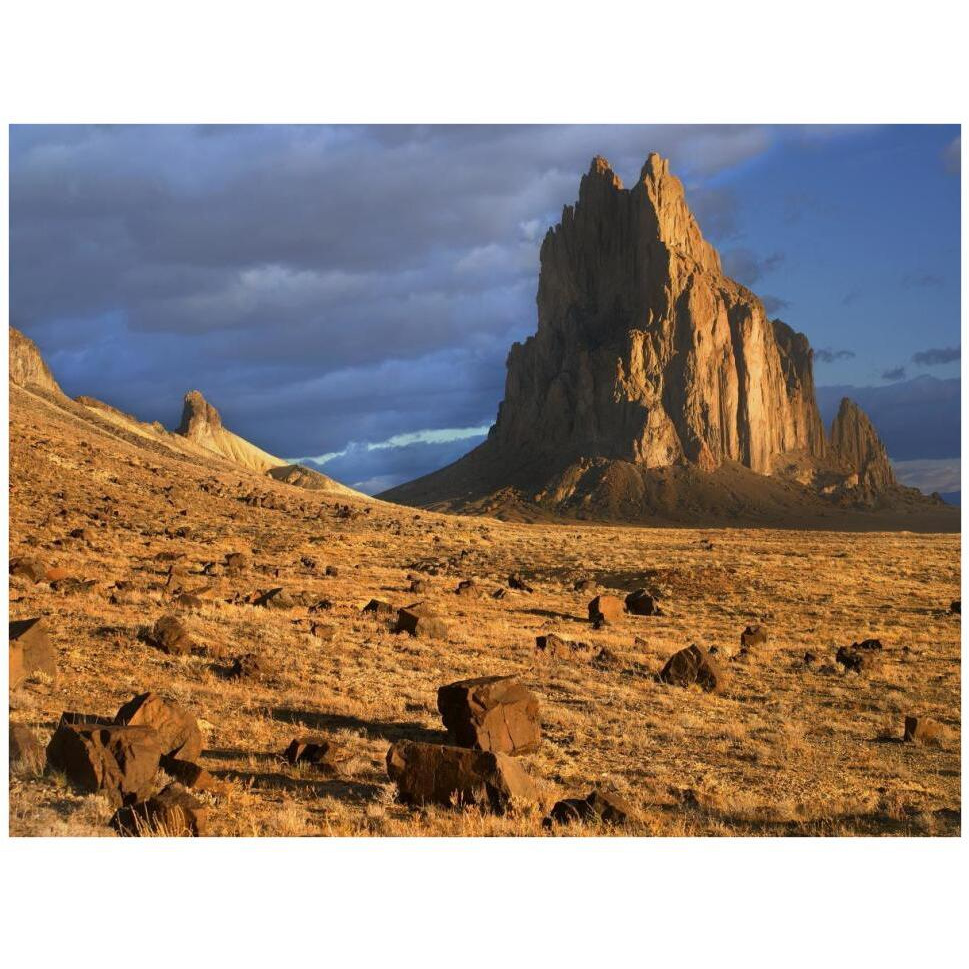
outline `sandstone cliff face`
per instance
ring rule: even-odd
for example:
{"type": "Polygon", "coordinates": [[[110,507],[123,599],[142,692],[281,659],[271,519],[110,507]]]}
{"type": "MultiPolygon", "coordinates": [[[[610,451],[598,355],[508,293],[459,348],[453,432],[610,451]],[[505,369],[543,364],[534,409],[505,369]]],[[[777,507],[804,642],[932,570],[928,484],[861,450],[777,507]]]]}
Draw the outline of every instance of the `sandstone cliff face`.
{"type": "Polygon", "coordinates": [[[659,155],[651,154],[635,187],[627,190],[602,158],[597,158],[581,181],[578,204],[564,208],[561,224],[549,232],[541,249],[537,334],[510,351],[505,397],[491,438],[499,450],[510,455],[546,453],[561,457],[602,456],[652,468],[688,463],[710,471],[731,460],[760,473],[771,473],[776,456],[799,450],[821,457],[825,446],[814,397],[808,342],[785,326],[773,327],[755,294],[722,274],[718,254],[704,239],[686,203],[682,186],[659,155]]]}
{"type": "Polygon", "coordinates": [[[884,445],[864,411],[853,401],[848,398],[843,398],[831,428],[830,441],[832,456],[841,462],[845,468],[857,474],[858,486],[865,491],[878,494],[896,486],[897,482],[884,445]]]}
{"type": "Polygon", "coordinates": [[[60,398],[65,396],[52,374],[35,343],[14,327],[9,327],[9,378],[11,382],[26,389],[45,392],[60,398]]]}

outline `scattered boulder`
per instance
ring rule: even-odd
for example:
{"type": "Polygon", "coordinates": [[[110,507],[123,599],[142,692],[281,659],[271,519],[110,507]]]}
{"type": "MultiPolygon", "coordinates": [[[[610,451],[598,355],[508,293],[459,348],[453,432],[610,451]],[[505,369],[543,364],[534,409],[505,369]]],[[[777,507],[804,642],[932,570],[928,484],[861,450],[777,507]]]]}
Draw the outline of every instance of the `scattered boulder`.
{"type": "Polygon", "coordinates": [[[810,651],[806,651],[804,654],[803,659],[804,664],[809,666],[814,663],[817,662],[817,658],[816,654],[810,651]]]}
{"type": "Polygon", "coordinates": [[[277,587],[261,593],[254,599],[254,605],[269,609],[286,610],[296,607],[296,601],[291,595],[287,593],[283,587],[277,587]]]}
{"type": "Polygon", "coordinates": [[[527,593],[531,593],[535,590],[525,581],[520,572],[514,572],[508,576],[508,587],[512,589],[527,593]]]}
{"type": "Polygon", "coordinates": [[[148,637],[148,641],[154,646],[166,654],[177,655],[189,654],[195,646],[194,642],[182,622],[173,615],[166,615],[159,618],[154,625],[148,637]]]}
{"type": "Polygon", "coordinates": [[[956,600],[952,601],[950,605],[950,612],[953,614],[961,614],[961,600],[956,600]]]}
{"type": "Polygon", "coordinates": [[[480,598],[483,592],[475,579],[466,579],[459,582],[454,594],[459,596],[471,598],[480,598]]]}
{"type": "Polygon", "coordinates": [[[303,763],[312,765],[320,770],[332,773],[340,773],[351,755],[345,746],[327,738],[317,737],[303,737],[294,739],[283,754],[284,758],[292,765],[303,763]]]}
{"type": "Polygon", "coordinates": [[[594,588],[594,583],[591,579],[585,578],[582,578],[575,580],[572,587],[574,592],[583,593],[587,592],[594,588]]]}
{"type": "Polygon", "coordinates": [[[417,594],[425,593],[429,587],[429,583],[423,579],[415,577],[410,580],[409,592],[417,594]]]}
{"type": "Polygon", "coordinates": [[[111,824],[122,836],[142,836],[155,835],[171,837],[204,836],[208,829],[210,808],[204,805],[179,783],[172,783],[145,801],[120,808],[112,818],[111,824]]]}
{"type": "Polygon", "coordinates": [[[514,676],[487,676],[455,682],[439,688],[437,702],[450,742],[456,746],[516,755],[536,751],[541,744],[541,729],[538,699],[514,676]]]}
{"type": "Polygon", "coordinates": [[[740,640],[741,646],[749,648],[753,646],[768,644],[768,632],[766,627],[758,624],[748,625],[741,634],[740,640]]]}
{"type": "Polygon", "coordinates": [[[330,577],[339,577],[339,571],[338,567],[331,565],[326,565],[324,572],[325,576],[330,577]]]}
{"type": "Polygon", "coordinates": [[[249,556],[241,552],[232,552],[225,555],[225,566],[228,571],[232,573],[239,573],[248,570],[251,564],[249,556]]]}
{"type": "Polygon", "coordinates": [[[242,678],[257,681],[264,681],[270,679],[273,674],[272,664],[266,658],[254,653],[246,653],[234,659],[227,675],[232,679],[242,678]]]}
{"type": "Polygon", "coordinates": [[[586,643],[578,641],[569,641],[553,633],[536,636],[535,652],[539,658],[547,660],[563,660],[568,661],[578,659],[588,659],[593,651],[593,647],[586,643]]]}
{"type": "MultiPolygon", "coordinates": [[[[854,644],[849,647],[843,646],[838,648],[835,658],[836,663],[840,664],[847,671],[868,675],[876,672],[881,668],[880,643],[877,648],[867,647],[863,644],[854,644]]],[[[877,639],[866,642],[877,642],[877,639]]]]}
{"type": "Polygon", "coordinates": [[[602,823],[614,825],[622,825],[638,819],[638,813],[631,803],[616,793],[598,790],[594,790],[584,798],[569,798],[559,801],[554,805],[544,823],[548,828],[554,824],[566,824],[578,822],[589,823],[602,823]]]}
{"type": "Polygon", "coordinates": [[[53,678],[57,675],[57,655],[49,640],[43,620],[37,617],[23,620],[14,620],[9,622],[9,688],[16,688],[28,677],[38,673],[43,673],[53,678]]]}
{"type": "Polygon", "coordinates": [[[400,609],[394,629],[395,633],[407,633],[411,636],[434,639],[447,639],[448,631],[445,622],[441,619],[424,603],[416,603],[400,609]]]}
{"type": "Polygon", "coordinates": [[[609,595],[598,595],[588,605],[588,612],[589,620],[596,628],[606,625],[616,623],[622,617],[624,609],[623,603],[619,598],[609,595]]]}
{"type": "Polygon", "coordinates": [[[175,701],[152,691],[136,696],[120,707],[114,720],[119,724],[152,727],[158,732],[162,755],[192,761],[197,759],[202,749],[202,738],[196,718],[186,709],[175,701]]]}
{"type": "Polygon", "coordinates": [[[945,736],[945,728],[938,722],[928,717],[906,716],[904,730],[904,742],[939,746],[943,741],[945,736]]]}
{"type": "Polygon", "coordinates": [[[9,571],[11,575],[23,577],[37,583],[46,581],[47,568],[40,559],[32,556],[14,558],[10,560],[9,571]]]}
{"type": "Polygon", "coordinates": [[[659,676],[660,681],[672,685],[687,687],[696,684],[706,692],[718,692],[725,682],[725,675],[715,658],[708,653],[704,653],[694,644],[674,654],[667,662],[659,676]]]}
{"type": "Polygon", "coordinates": [[[43,770],[46,758],[45,749],[31,730],[24,725],[10,723],[9,728],[9,769],[20,768],[34,773],[38,773],[43,770]]]}
{"type": "Polygon", "coordinates": [[[158,768],[162,751],[159,736],[153,728],[148,726],[110,725],[70,721],[65,714],[47,747],[47,761],[51,767],[64,773],[74,786],[86,792],[104,791],[113,805],[128,804],[142,799],[149,794],[158,768]]]}
{"type": "Polygon", "coordinates": [[[648,616],[661,615],[662,612],[654,596],[649,593],[646,589],[637,589],[625,597],[625,607],[627,611],[635,615],[648,616]]]}
{"type": "Polygon", "coordinates": [[[378,617],[384,617],[388,618],[394,615],[395,609],[391,604],[383,600],[375,599],[371,599],[367,604],[362,607],[361,612],[373,614],[378,617]]]}
{"type": "Polygon", "coordinates": [[[535,802],[538,798],[538,793],[532,780],[515,759],[500,753],[409,741],[400,741],[391,747],[387,755],[387,774],[397,787],[399,800],[404,804],[458,806],[472,805],[500,814],[504,813],[517,802],[535,802]]]}
{"type": "Polygon", "coordinates": [[[203,600],[200,596],[190,593],[181,593],[173,601],[174,607],[182,609],[196,611],[202,608],[204,604],[203,600]]]}

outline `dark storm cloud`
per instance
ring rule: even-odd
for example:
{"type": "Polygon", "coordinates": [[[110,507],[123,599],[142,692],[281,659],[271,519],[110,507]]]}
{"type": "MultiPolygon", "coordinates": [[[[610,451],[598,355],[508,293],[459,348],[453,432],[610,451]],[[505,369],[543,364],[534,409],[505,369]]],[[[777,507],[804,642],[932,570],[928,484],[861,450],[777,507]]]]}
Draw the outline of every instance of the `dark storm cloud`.
{"type": "Polygon", "coordinates": [[[957,361],[961,358],[961,349],[958,347],[951,347],[947,348],[933,348],[915,353],[912,357],[912,362],[920,366],[934,366],[946,364],[957,361]]]}
{"type": "Polygon", "coordinates": [[[724,250],[722,254],[722,264],[726,274],[747,286],[751,286],[758,282],[764,275],[769,273],[783,263],[785,256],[780,252],[775,252],[766,256],[759,256],[750,249],[741,247],[724,250]]]}
{"type": "MultiPolygon", "coordinates": [[[[650,149],[667,154],[713,240],[737,236],[738,202],[716,177],[765,153],[773,144],[802,137],[797,128],[752,126],[209,126],[13,127],[10,142],[11,320],[38,341],[67,392],[97,395],[143,419],[177,422],[183,392],[198,387],[222,410],[226,425],[281,456],[327,453],[425,428],[477,427],[492,423],[502,392],[507,347],[534,331],[539,247],[545,233],[577,195],[579,179],[595,153],[605,154],[628,185],[635,180],[650,149]]],[[[749,284],[776,266],[781,255],[758,257],[746,249],[731,255],[739,279],[749,284]]],[[[393,461],[392,448],[343,469],[356,481],[397,474],[371,466],[373,460],[393,461]]],[[[435,445],[414,445],[410,453],[436,459],[435,445]]]]}
{"type": "Polygon", "coordinates": [[[889,381],[900,381],[905,379],[906,375],[906,371],[904,367],[900,366],[899,367],[891,368],[886,370],[881,373],[881,379],[889,381]]]}
{"type": "Polygon", "coordinates": [[[829,348],[814,349],[814,359],[819,362],[826,363],[831,363],[839,360],[848,359],[852,359],[856,356],[855,352],[848,350],[834,350],[829,348]]]}

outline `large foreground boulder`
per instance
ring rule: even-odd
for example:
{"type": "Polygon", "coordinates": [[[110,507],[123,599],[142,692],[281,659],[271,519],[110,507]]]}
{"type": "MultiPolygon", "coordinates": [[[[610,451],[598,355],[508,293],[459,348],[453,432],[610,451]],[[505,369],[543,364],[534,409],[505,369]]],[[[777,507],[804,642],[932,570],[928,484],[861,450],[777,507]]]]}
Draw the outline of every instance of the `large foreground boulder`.
{"type": "Polygon", "coordinates": [[[162,755],[195,762],[202,750],[202,738],[196,718],[189,711],[173,700],[157,693],[149,692],[134,697],[119,709],[115,719],[118,724],[151,727],[158,732],[162,755]]]}
{"type": "Polygon", "coordinates": [[[539,797],[535,785],[516,760],[499,753],[408,741],[401,741],[391,747],[387,755],[387,771],[390,778],[397,786],[399,800],[404,804],[458,806],[472,805],[501,814],[505,812],[516,802],[534,802],[539,797]]]}
{"type": "Polygon", "coordinates": [[[179,783],[171,783],[157,794],[140,803],[120,808],[112,818],[111,825],[123,836],[160,836],[173,837],[202,836],[207,833],[210,810],[179,783]]]}
{"type": "Polygon", "coordinates": [[[537,750],[541,742],[541,730],[538,699],[515,676],[489,676],[455,682],[438,689],[438,706],[451,743],[457,746],[517,755],[537,750]]]}
{"type": "Polygon", "coordinates": [[[674,654],[667,662],[659,676],[660,681],[668,684],[685,687],[695,684],[707,692],[718,692],[722,687],[725,679],[723,670],[712,656],[703,652],[695,645],[690,646],[674,654]]]}
{"type": "Polygon", "coordinates": [[[129,804],[143,799],[150,793],[162,752],[158,733],[150,726],[107,725],[97,723],[73,723],[63,717],[47,748],[47,761],[52,768],[63,772],[75,787],[86,792],[104,791],[113,805],[129,804]]]}
{"type": "Polygon", "coordinates": [[[55,678],[57,671],[57,659],[56,654],[48,638],[42,618],[9,621],[9,684],[11,688],[18,686],[28,677],[36,673],[43,673],[55,678]]]}

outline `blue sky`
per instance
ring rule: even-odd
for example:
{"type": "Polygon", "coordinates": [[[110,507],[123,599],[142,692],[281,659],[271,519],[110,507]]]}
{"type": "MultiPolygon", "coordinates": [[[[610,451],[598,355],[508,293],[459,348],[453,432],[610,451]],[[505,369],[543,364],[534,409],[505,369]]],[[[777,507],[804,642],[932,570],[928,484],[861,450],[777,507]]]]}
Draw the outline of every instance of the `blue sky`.
{"type": "Polygon", "coordinates": [[[825,411],[842,392],[856,396],[871,412],[905,481],[931,490],[958,491],[960,136],[958,126],[667,126],[449,126],[335,127],[173,126],[15,127],[11,129],[11,321],[37,340],[68,393],[90,393],[148,420],[177,423],[182,393],[197,386],[222,410],[226,425],[282,457],[322,456],[324,471],[373,492],[453,461],[479,440],[501,401],[507,349],[534,331],[539,246],[545,231],[573,199],[593,154],[605,154],[628,185],[650,150],[660,150],[684,182],[704,233],[720,250],[726,270],[761,295],[770,312],[807,334],[816,350],[816,379],[825,411]]]}

